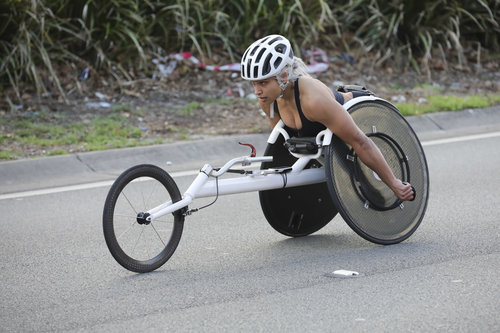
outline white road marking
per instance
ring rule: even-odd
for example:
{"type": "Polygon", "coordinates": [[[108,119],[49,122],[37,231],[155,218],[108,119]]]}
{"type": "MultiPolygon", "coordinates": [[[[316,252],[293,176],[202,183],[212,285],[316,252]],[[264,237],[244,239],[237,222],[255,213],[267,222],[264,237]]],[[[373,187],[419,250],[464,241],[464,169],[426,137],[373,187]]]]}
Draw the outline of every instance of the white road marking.
{"type": "MultiPolygon", "coordinates": [[[[114,180],[110,180],[108,181],[103,181],[91,183],[65,186],[29,191],[5,194],[0,195],[0,200],[15,199],[34,196],[58,193],[79,190],[84,190],[102,187],[107,187],[113,184],[114,180]]],[[[452,143],[475,140],[491,138],[500,136],[500,132],[493,132],[489,133],[472,135],[443,139],[434,140],[422,142],[422,146],[431,146],[452,143]]],[[[170,173],[173,178],[178,177],[193,176],[197,175],[199,171],[195,170],[189,171],[182,171],[170,173]]]]}
{"type": "Polygon", "coordinates": [[[456,137],[444,139],[440,139],[423,142],[422,141],[422,146],[430,146],[444,144],[475,140],[491,138],[500,136],[500,132],[492,132],[490,133],[480,134],[457,137],[456,137]]]}
{"type": "MultiPolygon", "coordinates": [[[[0,200],[15,199],[33,196],[51,194],[79,190],[84,190],[102,187],[109,187],[113,184],[114,180],[110,180],[106,181],[103,181],[91,183],[75,185],[64,186],[44,189],[12,193],[0,195],[0,200]]],[[[191,171],[184,171],[169,173],[172,177],[194,176],[197,175],[200,171],[193,170],[191,171]]]]}

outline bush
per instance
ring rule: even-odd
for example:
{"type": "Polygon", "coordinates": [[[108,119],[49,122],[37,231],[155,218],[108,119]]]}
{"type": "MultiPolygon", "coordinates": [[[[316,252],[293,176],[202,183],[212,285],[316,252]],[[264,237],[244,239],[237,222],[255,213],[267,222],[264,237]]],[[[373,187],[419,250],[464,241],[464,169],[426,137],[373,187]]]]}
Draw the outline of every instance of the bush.
{"type": "Polygon", "coordinates": [[[473,0],[465,2],[454,0],[338,0],[333,6],[324,0],[293,0],[288,1],[242,0],[227,1],[223,0],[113,0],[107,1],[85,0],[3,0],[0,5],[0,91],[13,87],[18,99],[26,85],[33,85],[39,95],[48,92],[56,92],[65,99],[65,90],[61,83],[60,66],[64,65],[74,71],[87,66],[122,80],[133,80],[139,72],[148,74],[152,69],[151,59],[172,52],[191,50],[201,57],[217,54],[226,59],[237,60],[246,47],[255,39],[271,33],[280,33],[289,37],[297,50],[314,45],[345,51],[356,48],[372,57],[374,66],[392,60],[404,67],[411,63],[416,69],[428,67],[429,60],[436,54],[446,61],[453,50],[459,64],[465,64],[464,48],[472,45],[498,51],[500,31],[499,22],[500,4],[498,0],[473,0]]]}

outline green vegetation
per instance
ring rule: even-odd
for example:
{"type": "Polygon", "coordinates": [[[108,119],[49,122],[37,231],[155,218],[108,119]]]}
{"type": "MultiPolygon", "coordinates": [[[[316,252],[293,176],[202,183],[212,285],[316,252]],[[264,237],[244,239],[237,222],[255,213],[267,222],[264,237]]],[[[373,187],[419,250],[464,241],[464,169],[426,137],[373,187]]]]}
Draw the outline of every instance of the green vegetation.
{"type": "Polygon", "coordinates": [[[20,155],[18,154],[17,154],[11,150],[9,149],[5,149],[7,150],[1,150],[0,153],[0,160],[7,160],[14,159],[20,155]]]}
{"type": "Polygon", "coordinates": [[[233,103],[233,100],[229,98],[218,98],[210,97],[212,98],[208,98],[206,101],[207,104],[227,105],[229,105],[233,103]]]}
{"type": "Polygon", "coordinates": [[[450,95],[436,95],[428,96],[425,102],[418,104],[404,103],[395,105],[403,115],[408,116],[440,111],[456,111],[471,108],[484,108],[492,105],[496,105],[500,103],[500,94],[495,95],[481,96],[474,95],[474,96],[461,97],[450,95]]]}
{"type": "Polygon", "coordinates": [[[436,57],[442,62],[455,61],[459,66],[466,65],[465,48],[478,49],[477,61],[488,56],[487,51],[498,52],[500,48],[500,6],[498,0],[473,0],[469,1],[447,0],[339,0],[334,3],[324,0],[265,1],[261,0],[163,0],[120,0],[106,1],[84,0],[80,1],[60,0],[5,0],[0,3],[0,93],[9,87],[15,89],[14,99],[20,100],[22,91],[27,87],[34,86],[39,95],[48,91],[66,100],[65,86],[62,82],[63,77],[71,77],[75,85],[79,71],[86,67],[115,78],[118,82],[134,79],[155,70],[152,59],[179,51],[192,51],[199,57],[213,57],[216,53],[220,58],[236,60],[253,39],[271,33],[280,33],[289,37],[297,50],[316,46],[341,51],[355,51],[370,56],[374,66],[385,63],[427,71],[430,60],[436,57]]]}
{"type": "MultiPolygon", "coordinates": [[[[161,140],[149,141],[141,140],[142,132],[139,128],[128,123],[127,118],[114,114],[110,116],[96,116],[87,123],[82,122],[72,123],[66,123],[62,125],[27,116],[22,119],[15,122],[13,133],[0,135],[0,143],[6,144],[10,142],[15,142],[21,145],[47,148],[46,153],[47,156],[66,154],[66,150],[54,148],[60,146],[70,146],[81,147],[86,150],[99,150],[161,143],[161,140]]],[[[0,159],[12,159],[16,157],[15,153],[8,149],[4,149],[0,155],[0,159]]]]}
{"type": "MultiPolygon", "coordinates": [[[[146,140],[142,138],[142,130],[129,123],[129,118],[115,113],[105,116],[95,116],[86,122],[73,122],[65,121],[61,124],[57,124],[57,119],[62,117],[55,113],[49,114],[43,111],[17,116],[12,133],[0,133],[0,145],[6,145],[13,142],[27,147],[31,146],[43,148],[46,156],[50,156],[67,154],[69,150],[56,147],[72,146],[76,148],[90,151],[158,144],[164,143],[163,139],[146,140]]],[[[500,104],[500,94],[495,95],[459,97],[451,95],[432,95],[427,97],[425,102],[418,104],[409,103],[395,104],[404,116],[420,115],[426,113],[440,111],[455,111],[470,108],[481,108],[500,104]]],[[[197,109],[201,108],[204,104],[227,103],[229,99],[210,99],[203,103],[192,102],[183,108],[178,110],[179,114],[188,116],[197,109]]],[[[189,139],[189,134],[187,128],[181,128],[171,125],[166,130],[176,134],[177,138],[182,140],[189,139]]],[[[0,160],[7,160],[22,157],[20,153],[7,148],[0,151],[0,160]]],[[[0,118],[0,125],[7,125],[8,119],[0,118]]],[[[129,107],[117,107],[115,111],[129,110],[129,107]]]]}
{"type": "Polygon", "coordinates": [[[127,105],[120,104],[116,105],[112,105],[111,107],[111,110],[114,112],[128,112],[132,110],[132,106],[131,105],[127,105]]]}
{"type": "Polygon", "coordinates": [[[180,114],[186,116],[190,115],[196,110],[200,108],[200,104],[194,101],[187,104],[187,105],[177,111],[180,114]]]}

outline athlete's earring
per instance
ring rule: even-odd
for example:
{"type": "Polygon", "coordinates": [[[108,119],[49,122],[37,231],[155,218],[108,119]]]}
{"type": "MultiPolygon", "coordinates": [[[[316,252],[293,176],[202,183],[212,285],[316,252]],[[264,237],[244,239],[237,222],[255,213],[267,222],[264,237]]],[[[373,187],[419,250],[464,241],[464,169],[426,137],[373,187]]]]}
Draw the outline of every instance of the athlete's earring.
{"type": "Polygon", "coordinates": [[[288,80],[284,81],[280,76],[277,76],[276,79],[278,83],[281,90],[281,94],[277,97],[279,98],[283,98],[284,93],[289,83],[289,81],[288,80]]]}

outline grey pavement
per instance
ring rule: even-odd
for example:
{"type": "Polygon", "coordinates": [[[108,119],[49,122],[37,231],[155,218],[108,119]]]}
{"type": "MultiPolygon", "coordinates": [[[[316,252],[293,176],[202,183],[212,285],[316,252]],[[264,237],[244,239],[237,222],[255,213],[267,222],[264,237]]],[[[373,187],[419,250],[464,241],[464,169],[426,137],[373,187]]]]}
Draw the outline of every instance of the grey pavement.
{"type": "MultiPolygon", "coordinates": [[[[134,165],[143,163],[159,165],[170,172],[200,169],[206,162],[218,166],[233,157],[247,155],[249,151],[248,147],[240,146],[238,142],[252,143],[256,148],[258,155],[262,155],[265,149],[268,134],[256,134],[252,135],[238,135],[211,137],[203,140],[187,141],[147,147],[127,148],[50,157],[0,162],[0,194],[6,194],[16,192],[87,183],[114,179],[124,170],[134,165]]],[[[457,112],[441,112],[406,118],[419,137],[421,141],[452,137],[458,135],[476,134],[500,131],[500,106],[481,109],[468,109],[457,112]]]]}

